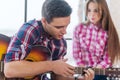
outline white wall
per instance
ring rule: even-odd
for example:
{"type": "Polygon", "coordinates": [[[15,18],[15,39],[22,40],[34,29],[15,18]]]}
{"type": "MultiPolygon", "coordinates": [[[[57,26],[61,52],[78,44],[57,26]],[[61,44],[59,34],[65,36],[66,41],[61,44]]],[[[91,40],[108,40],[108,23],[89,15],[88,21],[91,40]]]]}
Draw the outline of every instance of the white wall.
{"type": "MultiPolygon", "coordinates": [[[[0,0],[0,11],[1,9],[0,13],[1,11],[0,16],[0,33],[7,34],[5,35],[11,36],[15,34],[23,23],[24,23],[24,5],[25,0],[0,0]]],[[[44,1],[45,0],[27,0],[28,4],[27,15],[27,21],[35,18],[37,19],[41,19],[41,8],[44,1]]],[[[67,29],[68,34],[65,36],[69,37],[73,37],[71,36],[72,34],[73,28],[75,27],[78,21],[77,15],[78,1],[79,0],[66,0],[71,6],[73,10],[71,17],[71,22],[68,28],[67,29]]]]}
{"type": "MultiPolygon", "coordinates": [[[[1,11],[0,16],[0,33],[10,36],[13,36],[19,29],[24,22],[24,12],[25,0],[0,0],[0,11],[1,9],[0,13],[1,11]]],[[[27,0],[28,2],[27,17],[27,21],[28,21],[35,18],[37,19],[41,19],[41,8],[44,1],[45,0],[27,0]]],[[[71,17],[71,22],[67,29],[67,34],[64,36],[67,37],[72,38],[73,31],[74,27],[78,24],[78,18],[77,13],[79,0],[66,0],[71,6],[73,10],[71,17]]],[[[72,47],[72,41],[67,41],[68,45],[68,55],[67,53],[66,58],[69,58],[68,63],[72,64],[73,65],[74,65],[74,61],[73,60],[71,51],[72,47]]]]}
{"type": "Polygon", "coordinates": [[[24,21],[24,0],[0,0],[0,33],[2,33],[8,35],[13,35],[18,29],[20,25],[21,27],[21,25],[24,21]]]}

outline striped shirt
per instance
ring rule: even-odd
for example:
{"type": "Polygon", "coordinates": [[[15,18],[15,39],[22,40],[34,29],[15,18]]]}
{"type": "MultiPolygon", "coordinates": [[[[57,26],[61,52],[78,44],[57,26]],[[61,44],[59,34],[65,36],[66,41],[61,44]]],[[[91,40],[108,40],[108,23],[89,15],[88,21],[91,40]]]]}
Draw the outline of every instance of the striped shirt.
{"type": "Polygon", "coordinates": [[[48,34],[44,31],[42,24],[39,20],[39,22],[36,20],[32,20],[24,24],[23,25],[15,36],[13,36],[9,45],[6,56],[5,57],[5,62],[8,62],[17,60],[21,60],[25,59],[28,54],[29,54],[31,50],[34,45],[38,45],[46,47],[50,50],[51,54],[52,61],[53,60],[54,60],[58,59],[66,54],[66,46],[67,48],[66,41],[62,38],[61,40],[57,40],[53,38],[48,34]]]}
{"type": "Polygon", "coordinates": [[[75,28],[73,39],[73,56],[78,66],[82,65],[81,64],[85,66],[86,67],[96,67],[98,65],[102,66],[102,68],[106,68],[110,66],[111,66],[110,56],[109,58],[108,53],[107,44],[108,36],[107,31],[103,30],[101,25],[99,25],[101,24],[97,25],[90,23],[89,25],[85,25],[81,24],[75,28]]]}

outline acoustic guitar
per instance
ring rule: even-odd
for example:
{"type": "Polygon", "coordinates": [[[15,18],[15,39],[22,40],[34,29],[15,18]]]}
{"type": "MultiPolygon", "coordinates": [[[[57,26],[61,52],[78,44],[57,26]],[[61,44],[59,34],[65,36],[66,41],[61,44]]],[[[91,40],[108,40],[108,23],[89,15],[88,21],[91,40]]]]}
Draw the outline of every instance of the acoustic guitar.
{"type": "MultiPolygon", "coordinates": [[[[0,35],[0,80],[32,80],[38,75],[34,76],[30,76],[23,78],[13,78],[15,79],[11,78],[12,79],[5,78],[4,74],[3,73],[4,67],[4,63],[3,63],[6,52],[11,38],[5,35],[1,34],[0,35]]],[[[50,60],[51,56],[51,54],[48,48],[47,48],[43,46],[40,46],[36,45],[32,47],[32,49],[25,59],[25,60],[33,62],[35,61],[38,62],[36,61],[41,61],[50,60]]]]}
{"type": "MultiPolygon", "coordinates": [[[[17,78],[11,79],[5,78],[3,73],[2,73],[4,69],[4,62],[3,64],[4,57],[6,53],[6,51],[10,41],[10,37],[6,36],[7,35],[0,34],[0,65],[1,63],[0,68],[0,72],[1,70],[0,75],[0,80],[32,80],[37,76],[33,76],[22,78],[17,78]]],[[[25,60],[30,61],[41,61],[50,60],[51,56],[50,50],[47,48],[43,46],[41,46],[35,45],[37,46],[33,46],[33,47],[29,54],[25,59],[25,60]]],[[[95,72],[96,75],[105,75],[109,77],[120,78],[120,68],[110,68],[104,69],[92,68],[95,72]]],[[[65,77],[52,73],[51,76],[51,80],[75,80],[75,78],[73,77],[65,77]]],[[[76,67],[74,71],[75,71],[75,74],[82,74],[84,73],[84,69],[87,69],[83,67],[76,67]]]]}

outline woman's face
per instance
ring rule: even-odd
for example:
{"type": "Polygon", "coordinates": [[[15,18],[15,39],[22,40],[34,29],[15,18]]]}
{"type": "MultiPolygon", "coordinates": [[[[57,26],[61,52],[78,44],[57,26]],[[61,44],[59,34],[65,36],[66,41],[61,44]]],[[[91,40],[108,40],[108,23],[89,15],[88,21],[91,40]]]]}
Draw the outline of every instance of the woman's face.
{"type": "Polygon", "coordinates": [[[88,13],[87,13],[87,16],[90,22],[92,22],[93,24],[96,24],[99,23],[100,19],[101,19],[101,15],[102,15],[102,13],[101,10],[99,11],[98,4],[97,3],[91,2],[88,4],[88,11],[87,11],[88,13]],[[100,13],[99,13],[100,12],[100,13]]]}

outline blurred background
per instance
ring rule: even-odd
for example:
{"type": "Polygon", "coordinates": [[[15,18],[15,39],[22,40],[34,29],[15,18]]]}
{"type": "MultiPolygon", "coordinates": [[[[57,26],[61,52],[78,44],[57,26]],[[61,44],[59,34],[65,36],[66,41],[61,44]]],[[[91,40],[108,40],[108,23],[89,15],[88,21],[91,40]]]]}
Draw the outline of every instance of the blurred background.
{"type": "MultiPolygon", "coordinates": [[[[7,35],[8,36],[12,36],[17,32],[24,22],[26,22],[32,19],[41,19],[41,9],[42,5],[45,0],[0,0],[0,33],[3,34],[7,35]]],[[[74,27],[80,22],[84,21],[85,19],[84,11],[85,5],[85,1],[87,0],[66,0],[71,6],[73,10],[71,17],[71,22],[67,29],[67,35],[66,33],[65,37],[67,40],[68,48],[68,52],[66,56],[64,57],[69,58],[68,63],[72,65],[76,66],[76,65],[72,56],[72,39],[74,27]]],[[[106,0],[108,4],[113,21],[119,34],[120,37],[120,13],[119,9],[120,1],[118,0],[106,0]]],[[[116,64],[118,65],[117,62],[116,64]]]]}

